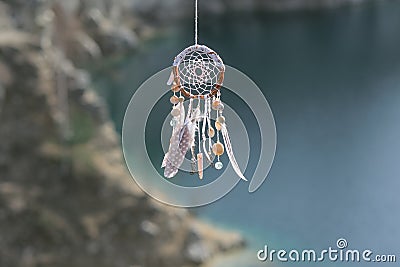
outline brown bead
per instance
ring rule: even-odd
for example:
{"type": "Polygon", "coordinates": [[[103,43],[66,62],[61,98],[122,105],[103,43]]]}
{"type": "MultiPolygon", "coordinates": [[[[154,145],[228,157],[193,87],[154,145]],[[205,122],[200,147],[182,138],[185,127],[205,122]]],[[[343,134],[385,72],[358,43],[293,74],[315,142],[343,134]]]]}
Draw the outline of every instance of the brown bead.
{"type": "Polygon", "coordinates": [[[224,116],[220,116],[217,118],[217,122],[221,123],[219,124],[224,124],[225,122],[225,117],[224,116]]]}
{"type": "Polygon", "coordinates": [[[215,136],[215,130],[213,128],[209,128],[208,131],[208,135],[211,139],[212,138],[215,136]]]}
{"type": "Polygon", "coordinates": [[[225,110],[224,109],[224,105],[225,104],[221,103],[216,107],[216,110],[221,111],[225,110]]]}
{"type": "Polygon", "coordinates": [[[218,142],[214,144],[212,148],[213,153],[217,156],[221,156],[224,152],[224,147],[222,143],[218,142]]]}
{"type": "Polygon", "coordinates": [[[222,128],[222,126],[220,122],[216,121],[215,124],[215,128],[218,130],[216,131],[220,131],[222,128]]]}
{"type": "Polygon", "coordinates": [[[218,110],[218,108],[221,104],[221,101],[217,99],[218,100],[214,100],[212,103],[212,109],[214,110],[218,110]]]}
{"type": "Polygon", "coordinates": [[[183,103],[185,100],[186,99],[182,96],[179,97],[179,102],[183,103]]]}
{"type": "Polygon", "coordinates": [[[175,104],[179,103],[179,98],[178,97],[174,95],[174,97],[173,95],[170,99],[170,102],[175,105],[175,104]]]}
{"type": "Polygon", "coordinates": [[[171,88],[172,91],[175,92],[179,92],[180,90],[180,86],[178,85],[173,85],[171,88]]]}

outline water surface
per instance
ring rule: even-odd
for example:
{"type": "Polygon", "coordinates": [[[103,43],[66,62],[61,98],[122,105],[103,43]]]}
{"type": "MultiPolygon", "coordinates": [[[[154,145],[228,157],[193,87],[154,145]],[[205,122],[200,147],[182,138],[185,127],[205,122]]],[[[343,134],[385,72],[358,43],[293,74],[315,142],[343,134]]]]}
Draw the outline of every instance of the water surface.
{"type": "MultiPolygon", "coordinates": [[[[307,248],[321,249],[333,246],[338,238],[345,237],[351,248],[368,249],[384,254],[397,253],[400,249],[400,218],[399,211],[400,197],[399,192],[400,182],[400,1],[379,1],[378,3],[330,11],[281,14],[255,14],[218,17],[201,16],[200,40],[219,52],[226,63],[241,70],[252,78],[263,91],[274,113],[277,127],[278,143],[275,161],[267,180],[255,194],[247,194],[247,184],[242,183],[228,195],[214,204],[194,210],[202,217],[216,224],[241,231],[248,238],[250,248],[255,251],[266,244],[276,249],[307,248]]],[[[144,44],[138,52],[115,66],[110,75],[102,75],[96,78],[97,87],[107,99],[116,127],[120,130],[124,111],[134,90],[146,79],[159,70],[170,65],[174,56],[192,42],[191,20],[174,26],[167,34],[144,44]]],[[[256,266],[255,254],[244,263],[237,261],[237,266],[256,266]]],[[[331,266],[351,265],[337,262],[331,266]]]]}

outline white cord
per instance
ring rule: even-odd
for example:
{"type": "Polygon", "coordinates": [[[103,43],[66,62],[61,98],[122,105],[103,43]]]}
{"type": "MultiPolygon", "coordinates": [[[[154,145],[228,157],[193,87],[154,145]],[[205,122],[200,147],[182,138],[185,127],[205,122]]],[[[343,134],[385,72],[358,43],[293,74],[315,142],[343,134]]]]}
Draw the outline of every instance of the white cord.
{"type": "Polygon", "coordinates": [[[199,44],[198,43],[198,0],[195,0],[195,45],[199,44]]]}

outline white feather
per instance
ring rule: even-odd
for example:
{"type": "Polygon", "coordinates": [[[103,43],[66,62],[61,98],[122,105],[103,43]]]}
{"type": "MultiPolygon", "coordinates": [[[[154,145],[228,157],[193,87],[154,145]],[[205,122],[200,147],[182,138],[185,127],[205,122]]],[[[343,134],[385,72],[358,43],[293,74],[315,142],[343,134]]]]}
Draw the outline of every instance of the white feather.
{"type": "Polygon", "coordinates": [[[167,83],[168,86],[172,85],[174,79],[174,75],[172,71],[171,72],[169,79],[167,83]]]}
{"type": "Polygon", "coordinates": [[[233,151],[227,128],[225,124],[222,124],[222,126],[221,130],[225,145],[228,156],[234,170],[238,176],[242,179],[246,181],[248,181],[244,176],[241,171],[240,169],[233,153],[233,151]]]}

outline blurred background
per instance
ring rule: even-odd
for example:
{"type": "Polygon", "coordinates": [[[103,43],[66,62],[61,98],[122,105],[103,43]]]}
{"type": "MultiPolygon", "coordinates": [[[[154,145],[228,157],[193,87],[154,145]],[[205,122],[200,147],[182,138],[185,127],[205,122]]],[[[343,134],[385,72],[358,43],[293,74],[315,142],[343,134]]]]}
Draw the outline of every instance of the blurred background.
{"type": "MultiPolygon", "coordinates": [[[[252,78],[263,91],[274,113],[278,137],[276,159],[267,180],[255,194],[247,194],[247,184],[242,183],[224,198],[211,205],[189,210],[165,206],[147,197],[129,177],[122,157],[120,135],[125,110],[137,87],[153,74],[171,65],[174,55],[193,43],[193,0],[161,0],[1,0],[0,9],[0,266],[167,266],[210,266],[215,267],[290,266],[294,263],[257,263],[256,252],[266,244],[273,249],[325,249],[336,244],[337,238],[346,238],[351,249],[370,249],[377,254],[396,254],[400,249],[399,212],[400,160],[400,0],[252,0],[244,1],[200,0],[199,40],[217,51],[228,65],[238,68],[252,78]]],[[[321,266],[361,265],[356,263],[326,263],[314,264],[321,266]]]]}

